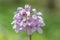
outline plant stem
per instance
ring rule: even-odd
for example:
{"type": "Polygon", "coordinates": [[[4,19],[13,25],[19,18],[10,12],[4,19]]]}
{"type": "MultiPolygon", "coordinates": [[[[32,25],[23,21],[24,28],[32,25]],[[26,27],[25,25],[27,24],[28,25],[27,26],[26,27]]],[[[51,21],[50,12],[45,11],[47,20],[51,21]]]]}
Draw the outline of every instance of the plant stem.
{"type": "Polygon", "coordinates": [[[29,40],[31,40],[31,35],[29,35],[29,40]]]}

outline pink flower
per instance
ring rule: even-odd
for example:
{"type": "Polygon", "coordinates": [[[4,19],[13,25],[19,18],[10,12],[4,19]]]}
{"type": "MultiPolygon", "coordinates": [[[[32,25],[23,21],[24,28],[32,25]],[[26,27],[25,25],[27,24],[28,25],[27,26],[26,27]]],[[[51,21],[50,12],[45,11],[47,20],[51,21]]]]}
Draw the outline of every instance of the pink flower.
{"type": "Polygon", "coordinates": [[[13,22],[11,24],[15,25],[13,26],[13,30],[14,28],[16,32],[19,32],[21,30],[26,30],[27,31],[29,35],[36,31],[36,29],[39,33],[43,33],[42,32],[41,26],[44,26],[45,25],[42,17],[41,18],[42,14],[41,12],[37,12],[37,10],[35,9],[31,9],[31,6],[29,5],[25,5],[25,8],[19,7],[18,8],[16,13],[13,18],[13,22]],[[31,12],[32,12],[32,13],[31,14],[31,12]],[[32,14],[34,15],[31,15],[32,14]]]}

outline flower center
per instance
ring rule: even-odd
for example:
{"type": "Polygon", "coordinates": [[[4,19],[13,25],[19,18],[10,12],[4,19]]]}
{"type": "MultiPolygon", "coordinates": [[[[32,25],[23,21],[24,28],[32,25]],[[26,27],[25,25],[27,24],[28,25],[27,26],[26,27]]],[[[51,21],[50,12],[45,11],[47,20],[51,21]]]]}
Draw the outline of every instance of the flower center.
{"type": "Polygon", "coordinates": [[[26,17],[27,16],[26,11],[23,15],[23,17],[26,17]]]}
{"type": "Polygon", "coordinates": [[[31,29],[34,27],[30,26],[30,30],[31,29]]]}

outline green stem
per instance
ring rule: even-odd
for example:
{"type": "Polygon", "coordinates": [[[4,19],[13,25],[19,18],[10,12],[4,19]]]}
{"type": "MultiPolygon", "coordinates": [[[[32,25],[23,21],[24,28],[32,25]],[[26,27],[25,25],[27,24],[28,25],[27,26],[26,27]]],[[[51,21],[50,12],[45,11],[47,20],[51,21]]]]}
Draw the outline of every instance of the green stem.
{"type": "Polygon", "coordinates": [[[33,36],[29,35],[29,40],[31,40],[31,37],[33,36]]]}

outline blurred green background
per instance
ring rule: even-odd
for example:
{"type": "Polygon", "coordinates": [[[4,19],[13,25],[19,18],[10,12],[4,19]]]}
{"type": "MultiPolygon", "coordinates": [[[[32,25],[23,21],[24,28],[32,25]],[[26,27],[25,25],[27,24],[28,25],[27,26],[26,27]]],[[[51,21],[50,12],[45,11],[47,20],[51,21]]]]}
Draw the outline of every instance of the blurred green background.
{"type": "Polygon", "coordinates": [[[23,6],[26,4],[28,4],[32,6],[32,8],[36,8],[37,10],[42,12],[43,13],[44,23],[45,21],[45,26],[43,27],[42,28],[44,32],[42,33],[44,34],[39,34],[37,31],[32,34],[32,40],[60,40],[60,0],[0,0],[0,40],[27,40],[28,38],[28,36],[26,32],[19,31],[21,32],[17,33],[13,30],[11,23],[12,22],[14,13],[19,6],[25,7],[23,6]]]}

